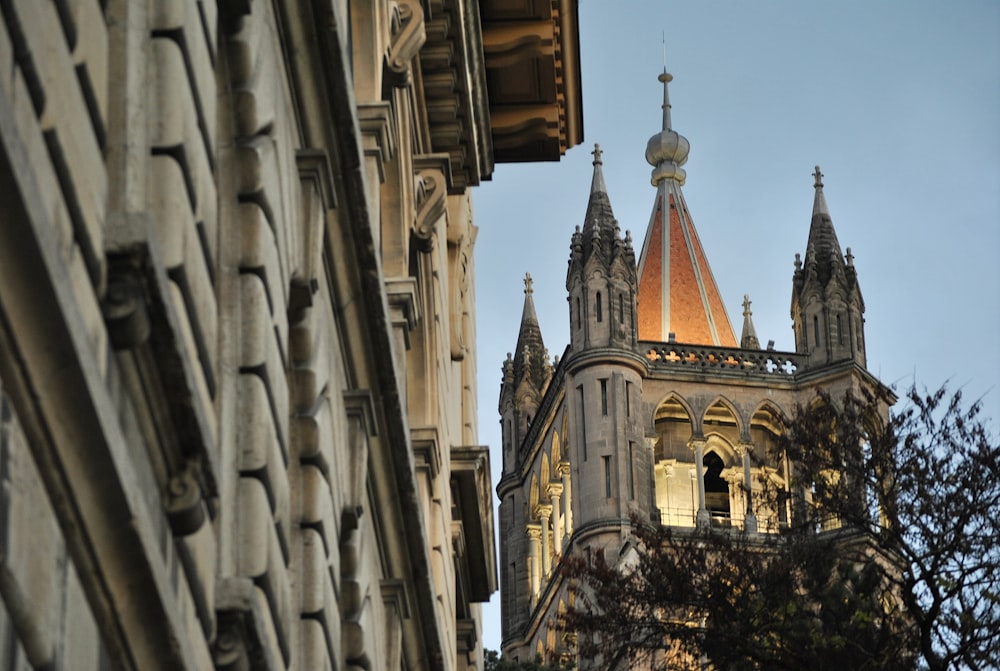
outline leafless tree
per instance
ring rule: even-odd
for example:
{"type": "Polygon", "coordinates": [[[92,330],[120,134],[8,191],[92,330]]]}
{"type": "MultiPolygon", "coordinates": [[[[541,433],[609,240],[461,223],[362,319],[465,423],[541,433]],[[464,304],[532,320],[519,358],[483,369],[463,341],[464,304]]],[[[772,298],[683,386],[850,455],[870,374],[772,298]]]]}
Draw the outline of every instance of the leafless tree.
{"type": "Polygon", "coordinates": [[[576,633],[581,660],[600,660],[601,668],[701,669],[710,663],[715,669],[928,669],[932,670],[1000,668],[1000,444],[978,402],[964,405],[960,391],[949,395],[944,386],[931,394],[910,389],[902,410],[886,415],[886,396],[864,391],[835,400],[824,393],[792,414],[768,459],[787,458],[794,466],[794,481],[784,490],[762,479],[766,505],[791,507],[790,523],[777,533],[748,534],[733,530],[653,526],[633,518],[634,537],[622,557],[566,557],[561,570],[575,584],[576,600],[562,624],[576,633]]]}

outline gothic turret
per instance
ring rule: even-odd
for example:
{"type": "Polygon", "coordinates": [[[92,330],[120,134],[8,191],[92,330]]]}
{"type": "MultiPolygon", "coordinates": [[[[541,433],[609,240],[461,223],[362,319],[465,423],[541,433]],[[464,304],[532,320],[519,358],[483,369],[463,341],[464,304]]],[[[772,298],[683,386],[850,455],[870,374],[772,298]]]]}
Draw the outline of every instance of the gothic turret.
{"type": "Polygon", "coordinates": [[[599,145],[595,145],[592,184],[583,229],[578,227],[572,237],[570,258],[566,286],[569,293],[571,328],[571,351],[576,352],[593,347],[615,347],[632,348],[636,341],[635,311],[637,287],[635,257],[630,232],[621,237],[620,229],[612,211],[602,172],[602,152],[599,145]]]}
{"type": "Polygon", "coordinates": [[[504,449],[504,473],[515,467],[515,448],[526,434],[552,376],[552,367],[543,340],[533,300],[533,282],[530,274],[525,275],[524,303],[516,349],[513,356],[509,353],[503,367],[503,379],[500,398],[500,410],[503,424],[502,428],[504,449]]]}
{"type": "Polygon", "coordinates": [[[822,364],[852,359],[862,366],[866,365],[863,325],[864,302],[860,290],[850,248],[844,256],[837,238],[823,191],[822,173],[817,165],[814,175],[815,198],[804,262],[796,253],[791,310],[797,352],[808,353],[811,364],[822,364]]]}
{"type": "Polygon", "coordinates": [[[638,336],[640,340],[659,341],[675,340],[684,343],[736,347],[735,335],[680,188],[686,181],[686,172],[682,167],[687,160],[690,147],[688,141],[671,127],[668,85],[673,76],[664,71],[658,78],[663,84],[663,128],[647,144],[646,159],[653,167],[651,181],[657,190],[655,203],[640,256],[638,272],[638,336]]]}

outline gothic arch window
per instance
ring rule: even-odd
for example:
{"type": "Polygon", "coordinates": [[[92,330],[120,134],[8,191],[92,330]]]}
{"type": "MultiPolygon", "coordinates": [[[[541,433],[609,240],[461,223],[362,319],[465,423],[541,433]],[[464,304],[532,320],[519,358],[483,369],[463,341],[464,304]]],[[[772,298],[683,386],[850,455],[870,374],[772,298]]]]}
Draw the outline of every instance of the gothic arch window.
{"type": "Polygon", "coordinates": [[[602,322],[603,320],[602,293],[597,292],[596,297],[596,318],[597,322],[602,322]]]}
{"type": "Polygon", "coordinates": [[[619,322],[624,324],[624,312],[625,300],[623,294],[619,294],[619,322]]]}
{"type": "Polygon", "coordinates": [[[818,316],[814,316],[813,322],[814,328],[814,338],[815,340],[814,345],[818,348],[820,344],[820,334],[819,329],[818,316]]]}
{"type": "Polygon", "coordinates": [[[843,329],[842,322],[842,318],[839,313],[836,317],[837,328],[838,334],[838,345],[844,345],[843,329]]]}

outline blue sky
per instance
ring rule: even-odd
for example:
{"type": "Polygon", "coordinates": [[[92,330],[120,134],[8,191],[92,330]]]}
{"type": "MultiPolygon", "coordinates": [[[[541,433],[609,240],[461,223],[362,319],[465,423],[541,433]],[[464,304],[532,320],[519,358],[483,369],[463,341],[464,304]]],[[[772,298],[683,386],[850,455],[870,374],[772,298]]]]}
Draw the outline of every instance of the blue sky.
{"type": "MultiPolygon", "coordinates": [[[[868,368],[884,382],[904,390],[913,382],[934,389],[946,381],[970,398],[984,397],[985,414],[1000,419],[1000,3],[990,0],[952,2],[844,0],[835,3],[794,0],[711,0],[692,2],[580,0],[585,142],[569,151],[560,163],[498,166],[492,179],[475,192],[480,441],[491,446],[494,481],[501,471],[498,399],[501,363],[515,344],[523,304],[523,273],[531,272],[542,335],[551,354],[561,354],[569,339],[565,279],[571,233],[583,221],[591,179],[593,143],[601,143],[608,193],[622,230],[631,229],[638,255],[654,199],[644,145],[660,129],[662,88],[655,78],[664,66],[661,35],[665,34],[673,126],[691,142],[684,194],[735,330],[739,334],[743,293],[749,293],[760,342],[774,339],[778,350],[795,349],[789,313],[794,254],[804,253],[812,206],[814,165],[822,166],[826,198],[841,245],[852,248],[865,304],[868,368]]],[[[484,641],[488,648],[500,647],[499,594],[486,607],[484,641]]]]}

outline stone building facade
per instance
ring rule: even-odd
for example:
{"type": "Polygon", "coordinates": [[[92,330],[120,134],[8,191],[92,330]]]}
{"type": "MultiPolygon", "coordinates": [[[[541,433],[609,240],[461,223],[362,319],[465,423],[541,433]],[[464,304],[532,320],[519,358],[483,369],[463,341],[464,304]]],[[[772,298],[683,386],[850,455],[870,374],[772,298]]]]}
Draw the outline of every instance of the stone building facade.
{"type": "Polygon", "coordinates": [[[562,555],[601,552],[613,564],[629,546],[633,518],[679,527],[716,526],[758,534],[777,533],[796,519],[792,500],[808,501],[809,487],[795,480],[793,463],[767,458],[782,422],[797,404],[809,404],[821,388],[837,399],[850,389],[883,387],[865,368],[864,307],[850,248],[842,254],[826,201],[821,173],[815,169],[815,197],[804,260],[796,254],[791,308],[796,352],[781,352],[759,345],[746,296],[742,334],[737,340],[682,193],[689,143],[672,128],[667,85],[672,78],[665,71],[660,77],[664,91],[662,128],[645,148],[655,190],[653,211],[638,258],[630,234],[622,235],[606,190],[600,147],[595,147],[594,171],[584,223],[572,235],[566,286],[569,301],[570,341],[562,356],[550,362],[535,311],[530,276],[526,281],[524,309],[515,353],[504,364],[499,405],[503,440],[503,473],[499,484],[500,566],[504,654],[517,659],[575,660],[581,670],[593,667],[594,660],[575,659],[573,635],[559,628],[559,616],[573,600],[572,589],[557,569],[562,555]],[[787,506],[766,504],[761,496],[763,477],[787,494],[787,506]]]}
{"type": "Polygon", "coordinates": [[[139,0],[5,0],[0,3],[0,573],[0,669],[200,669],[469,669],[482,667],[480,605],[496,588],[489,458],[477,437],[473,259],[476,235],[469,193],[501,161],[555,160],[583,138],[575,0],[139,0]]]}

